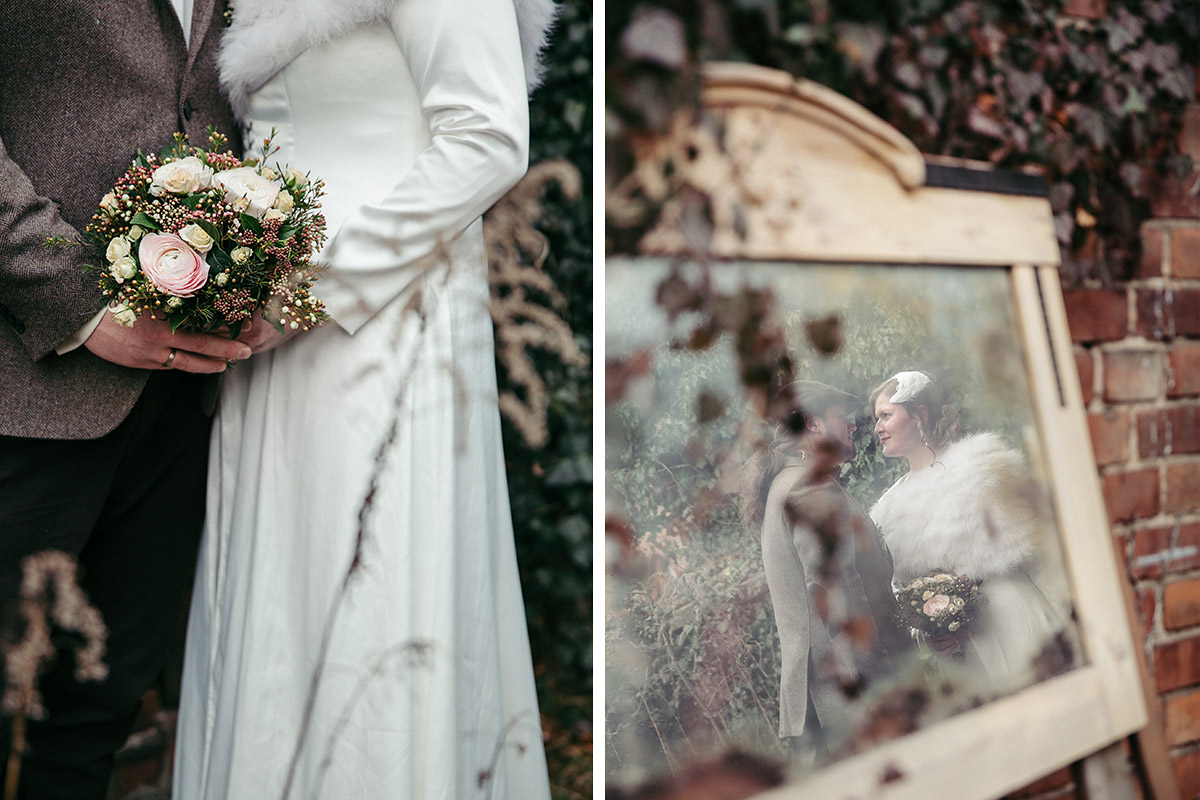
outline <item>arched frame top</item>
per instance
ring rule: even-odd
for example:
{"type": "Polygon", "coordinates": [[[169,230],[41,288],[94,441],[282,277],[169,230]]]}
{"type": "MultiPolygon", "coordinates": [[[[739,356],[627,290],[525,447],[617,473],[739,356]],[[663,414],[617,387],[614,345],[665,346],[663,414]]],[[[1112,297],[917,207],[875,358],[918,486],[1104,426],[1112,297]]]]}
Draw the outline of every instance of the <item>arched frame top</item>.
{"type": "Polygon", "coordinates": [[[722,260],[731,258],[982,265],[1030,264],[1058,265],[1059,253],[1049,202],[1044,198],[927,186],[925,158],[903,134],[859,105],[825,87],[777,70],[747,64],[715,63],[705,67],[702,101],[706,113],[695,124],[679,125],[667,135],[638,148],[638,170],[645,175],[668,176],[676,189],[688,188],[707,195],[712,222],[711,238],[698,243],[686,222],[686,206],[679,193],[665,199],[657,225],[640,242],[641,253],[658,255],[705,254],[722,260]]]}

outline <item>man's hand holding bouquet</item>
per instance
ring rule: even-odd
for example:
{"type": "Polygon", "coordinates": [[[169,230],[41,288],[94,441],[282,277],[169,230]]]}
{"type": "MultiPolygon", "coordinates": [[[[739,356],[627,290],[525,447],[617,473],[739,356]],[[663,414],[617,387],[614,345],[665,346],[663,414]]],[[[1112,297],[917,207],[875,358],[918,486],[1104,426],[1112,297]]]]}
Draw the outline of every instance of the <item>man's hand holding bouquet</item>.
{"type": "Polygon", "coordinates": [[[99,208],[80,239],[53,239],[51,244],[91,246],[101,264],[84,266],[98,274],[99,287],[108,304],[107,337],[112,338],[113,326],[154,325],[158,330],[146,331],[152,347],[171,342],[170,354],[160,366],[171,366],[177,350],[186,350],[216,332],[235,338],[258,311],[280,331],[308,330],[328,319],[322,304],[310,291],[316,276],[309,259],[325,240],[325,221],[319,203],[324,185],[293,168],[267,166],[264,159],[272,153],[267,139],[263,163],[219,152],[226,139],[211,129],[208,149],[190,147],[180,133],[159,156],[138,153],[129,169],[100,201],[99,208]]]}

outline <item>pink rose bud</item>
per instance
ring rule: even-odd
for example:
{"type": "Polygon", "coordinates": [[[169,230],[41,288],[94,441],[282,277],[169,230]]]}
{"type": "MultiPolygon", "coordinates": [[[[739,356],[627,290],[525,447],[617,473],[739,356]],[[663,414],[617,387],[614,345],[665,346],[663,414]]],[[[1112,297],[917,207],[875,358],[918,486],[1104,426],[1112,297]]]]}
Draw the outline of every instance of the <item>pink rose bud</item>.
{"type": "Polygon", "coordinates": [[[937,594],[924,603],[923,612],[930,617],[935,617],[945,611],[950,607],[950,599],[947,595],[941,594],[937,594]]]}
{"type": "Polygon", "coordinates": [[[208,267],[202,257],[179,237],[173,234],[157,233],[144,236],[139,243],[138,253],[142,271],[161,292],[180,297],[190,297],[206,284],[208,277],[208,267]]]}

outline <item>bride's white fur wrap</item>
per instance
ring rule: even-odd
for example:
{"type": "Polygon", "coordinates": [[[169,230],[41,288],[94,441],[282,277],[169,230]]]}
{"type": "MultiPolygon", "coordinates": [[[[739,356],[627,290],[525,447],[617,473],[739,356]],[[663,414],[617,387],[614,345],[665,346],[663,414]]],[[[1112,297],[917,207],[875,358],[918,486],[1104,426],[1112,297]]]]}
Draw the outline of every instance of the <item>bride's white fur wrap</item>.
{"type": "MultiPolygon", "coordinates": [[[[369,22],[385,19],[400,0],[234,0],[234,25],[224,33],[219,61],[222,84],[228,92],[235,112],[244,119],[248,94],[262,85],[303,51],[317,45],[337,38],[369,22]]],[[[527,86],[530,91],[537,87],[545,70],[539,60],[558,10],[553,0],[513,0],[521,42],[527,86]]]]}
{"type": "Polygon", "coordinates": [[[940,464],[915,472],[884,494],[869,512],[892,551],[896,581],[906,582],[936,567],[979,580],[1011,572],[1036,560],[1038,533],[1051,517],[1043,494],[1031,478],[1022,455],[1006,446],[997,434],[988,432],[965,437],[948,446],[939,456],[940,464]]]}

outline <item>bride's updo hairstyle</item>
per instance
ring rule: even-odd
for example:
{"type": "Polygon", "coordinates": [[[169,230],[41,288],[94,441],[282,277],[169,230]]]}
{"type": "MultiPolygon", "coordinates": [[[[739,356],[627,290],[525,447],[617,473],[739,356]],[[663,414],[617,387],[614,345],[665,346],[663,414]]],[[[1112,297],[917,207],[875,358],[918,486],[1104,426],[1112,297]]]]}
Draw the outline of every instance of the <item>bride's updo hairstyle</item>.
{"type": "Polygon", "coordinates": [[[869,394],[868,410],[873,416],[877,398],[882,395],[890,398],[890,402],[905,408],[918,422],[923,442],[939,453],[946,445],[960,437],[961,429],[958,410],[946,402],[946,394],[938,382],[927,373],[916,371],[902,371],[884,381],[869,394]],[[927,417],[921,414],[924,407],[927,417]]]}

